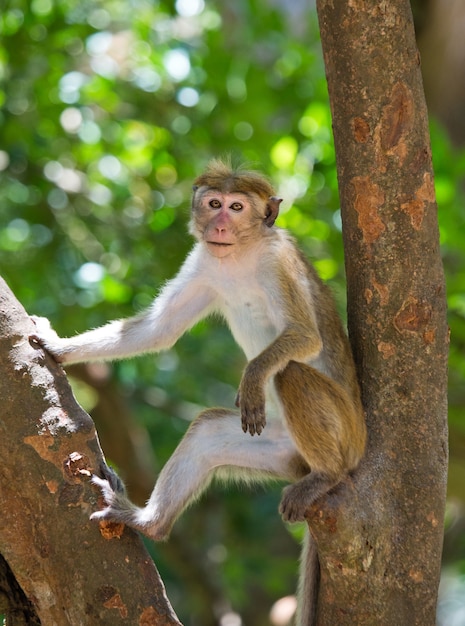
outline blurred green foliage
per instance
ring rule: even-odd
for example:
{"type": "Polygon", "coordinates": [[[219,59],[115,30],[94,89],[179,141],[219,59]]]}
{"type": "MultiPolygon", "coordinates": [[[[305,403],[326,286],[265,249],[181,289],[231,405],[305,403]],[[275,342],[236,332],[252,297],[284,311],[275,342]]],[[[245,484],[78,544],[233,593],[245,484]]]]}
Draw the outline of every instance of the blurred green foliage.
{"type": "MultiPolygon", "coordinates": [[[[197,0],[4,0],[0,21],[0,272],[29,312],[49,317],[60,335],[69,335],[112,319],[131,315],[148,304],[162,283],[175,273],[192,242],[186,232],[191,182],[211,157],[227,154],[255,165],[270,175],[284,202],[278,224],[291,230],[324,279],[330,282],[343,314],[345,299],[335,161],[325,80],[315,11],[301,2],[241,0],[231,3],[197,0]]],[[[278,518],[279,488],[264,491],[214,490],[205,498],[207,508],[189,511],[179,523],[192,538],[193,551],[222,587],[233,609],[256,626],[268,623],[250,589],[276,598],[294,592],[297,548],[278,518]]],[[[201,323],[167,353],[116,364],[113,370],[138,418],[149,429],[159,463],[165,462],[199,406],[232,405],[244,360],[223,326],[215,321],[201,323]]],[[[453,346],[451,356],[451,420],[463,432],[465,317],[462,178],[465,167],[465,154],[454,152],[440,128],[433,126],[433,146],[445,266],[447,270],[453,346]]],[[[175,607],[185,624],[195,624],[196,600],[178,581],[176,570],[155,554],[175,607]]]]}

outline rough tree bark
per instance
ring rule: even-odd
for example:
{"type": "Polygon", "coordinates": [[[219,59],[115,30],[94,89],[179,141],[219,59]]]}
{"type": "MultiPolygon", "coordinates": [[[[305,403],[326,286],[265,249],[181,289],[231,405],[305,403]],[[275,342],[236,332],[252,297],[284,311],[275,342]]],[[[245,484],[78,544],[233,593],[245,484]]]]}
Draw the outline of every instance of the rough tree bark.
{"type": "MultiPolygon", "coordinates": [[[[111,367],[105,363],[88,363],[69,366],[66,370],[68,374],[90,386],[98,395],[98,400],[91,413],[93,419],[97,428],[101,445],[106,454],[121,471],[121,476],[129,487],[128,491],[131,499],[136,504],[143,505],[150,495],[160,469],[147,429],[139,423],[132,413],[123,390],[110,374],[111,367]]],[[[224,588],[220,583],[216,574],[208,565],[208,561],[199,558],[191,536],[176,524],[170,534],[169,541],[157,543],[157,554],[168,562],[191,597],[195,597],[195,619],[203,626],[214,626],[218,624],[217,607],[225,604],[224,588]]],[[[169,413],[175,414],[176,410],[174,403],[169,413]]]]}
{"type": "MultiPolygon", "coordinates": [[[[180,625],[168,601],[156,569],[137,534],[118,525],[89,523],[89,515],[97,506],[98,491],[91,486],[89,478],[102,462],[102,455],[92,420],[75,402],[64,373],[42,349],[35,349],[28,342],[28,335],[34,332],[34,324],[0,278],[0,396],[2,403],[0,418],[0,552],[29,602],[22,602],[20,591],[8,602],[7,615],[12,625],[39,623],[43,625],[82,626],[129,624],[144,626],[180,625]]],[[[8,568],[0,567],[0,597],[11,594],[12,587],[8,568]]]]}
{"type": "Polygon", "coordinates": [[[440,254],[427,116],[409,1],[318,0],[317,4],[332,112],[343,222],[348,290],[348,324],[362,387],[370,438],[366,457],[353,479],[313,510],[308,522],[320,549],[321,575],[317,622],[319,626],[349,625],[426,626],[435,624],[435,612],[440,569],[447,465],[446,388],[448,337],[444,280],[440,254]]]}

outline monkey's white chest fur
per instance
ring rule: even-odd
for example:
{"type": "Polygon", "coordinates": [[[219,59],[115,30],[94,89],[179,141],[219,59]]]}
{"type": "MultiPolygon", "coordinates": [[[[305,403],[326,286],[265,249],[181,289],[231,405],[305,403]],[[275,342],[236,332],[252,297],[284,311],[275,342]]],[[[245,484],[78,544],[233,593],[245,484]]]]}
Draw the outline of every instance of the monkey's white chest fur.
{"type": "Polygon", "coordinates": [[[278,299],[273,297],[274,288],[268,282],[266,275],[260,273],[252,262],[245,271],[244,266],[236,267],[233,273],[230,267],[226,268],[220,263],[210,275],[211,285],[217,294],[216,303],[216,309],[225,318],[238,345],[242,348],[248,360],[253,358],[274,341],[284,328],[285,322],[282,312],[277,304],[278,299]]]}
{"type": "Polygon", "coordinates": [[[225,297],[222,303],[221,311],[227,321],[235,340],[241,347],[245,353],[248,361],[256,356],[278,336],[279,330],[277,326],[277,320],[273,320],[270,311],[270,303],[255,290],[247,290],[239,298],[225,297]]]}

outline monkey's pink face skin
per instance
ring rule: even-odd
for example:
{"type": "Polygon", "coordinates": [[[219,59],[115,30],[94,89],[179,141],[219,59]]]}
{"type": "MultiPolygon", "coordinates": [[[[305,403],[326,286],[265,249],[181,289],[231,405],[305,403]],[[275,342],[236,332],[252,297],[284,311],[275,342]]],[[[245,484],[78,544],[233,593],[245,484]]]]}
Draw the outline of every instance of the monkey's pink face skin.
{"type": "Polygon", "coordinates": [[[245,194],[239,193],[223,194],[214,190],[206,193],[201,199],[201,219],[205,221],[206,225],[203,232],[203,237],[209,253],[218,258],[223,258],[230,255],[239,244],[237,232],[250,223],[252,209],[250,200],[245,194]]]}

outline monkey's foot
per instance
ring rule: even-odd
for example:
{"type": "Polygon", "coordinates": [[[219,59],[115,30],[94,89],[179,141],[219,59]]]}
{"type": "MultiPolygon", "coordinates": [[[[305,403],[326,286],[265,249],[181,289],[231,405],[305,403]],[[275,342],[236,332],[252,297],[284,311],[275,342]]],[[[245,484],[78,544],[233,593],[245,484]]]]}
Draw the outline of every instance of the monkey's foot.
{"type": "Polygon", "coordinates": [[[104,478],[94,475],[91,482],[100,488],[105,505],[105,508],[95,512],[90,516],[90,520],[112,522],[124,524],[142,533],[154,541],[162,541],[168,538],[174,520],[170,520],[160,515],[151,507],[139,508],[128,499],[124,485],[118,475],[110,468],[105,465],[100,468],[104,478]]]}
{"type": "Polygon", "coordinates": [[[110,510],[112,505],[115,501],[118,493],[110,482],[109,480],[100,478],[94,474],[91,481],[92,483],[100,488],[102,493],[103,499],[107,507],[102,510],[95,512],[91,515],[91,519],[104,519],[106,513],[110,510]]]}
{"type": "Polygon", "coordinates": [[[284,521],[293,523],[305,520],[309,508],[321,497],[340,482],[340,478],[336,478],[314,472],[312,472],[295,483],[286,487],[283,491],[283,494],[279,508],[279,511],[284,521]]]}
{"type": "Polygon", "coordinates": [[[129,523],[130,518],[133,516],[136,507],[128,500],[123,482],[116,473],[106,465],[102,465],[100,469],[104,477],[103,479],[95,475],[92,476],[92,483],[100,488],[106,507],[101,510],[94,512],[90,517],[91,520],[104,520],[122,523],[129,523]]]}
{"type": "Polygon", "coordinates": [[[93,474],[92,483],[100,487],[106,503],[111,505],[111,500],[113,499],[115,494],[122,494],[126,495],[126,490],[123,482],[116,472],[106,464],[102,463],[100,467],[101,472],[103,475],[103,479],[93,474]]]}
{"type": "Polygon", "coordinates": [[[313,503],[314,499],[308,492],[308,488],[302,487],[299,482],[295,484],[287,486],[283,491],[282,498],[279,507],[279,511],[284,521],[292,523],[304,521],[306,512],[309,507],[313,503]]]}
{"type": "Polygon", "coordinates": [[[103,499],[106,505],[103,509],[96,511],[90,515],[90,519],[94,521],[101,521],[105,520],[117,523],[123,523],[127,524],[129,521],[127,512],[123,512],[121,508],[117,503],[117,494],[112,489],[108,481],[94,476],[92,479],[92,483],[99,487],[102,492],[103,499]]]}

